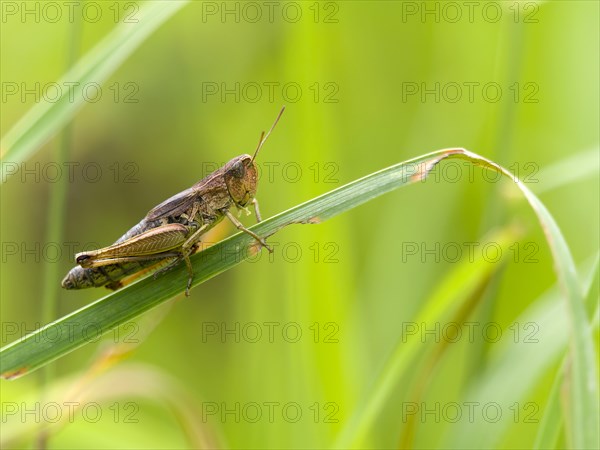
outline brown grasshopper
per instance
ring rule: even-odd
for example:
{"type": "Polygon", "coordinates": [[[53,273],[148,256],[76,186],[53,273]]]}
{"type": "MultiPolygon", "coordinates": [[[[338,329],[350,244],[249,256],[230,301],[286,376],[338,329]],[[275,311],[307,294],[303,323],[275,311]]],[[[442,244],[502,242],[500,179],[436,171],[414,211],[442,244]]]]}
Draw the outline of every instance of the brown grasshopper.
{"type": "Polygon", "coordinates": [[[75,254],[77,266],[70,270],[62,281],[62,287],[66,289],[78,289],[105,286],[113,290],[123,286],[122,280],[127,276],[170,263],[154,273],[154,277],[172,268],[183,260],[186,264],[189,275],[186,290],[187,297],[193,280],[193,271],[189,256],[197,250],[202,235],[226,217],[240,230],[250,235],[262,246],[271,251],[265,240],[246,228],[229,210],[233,206],[249,213],[246,206],[253,204],[257,222],[261,221],[258,203],[255,197],[257,189],[257,169],[255,158],[279,120],[285,108],[283,107],[268,133],[262,133],[257,148],[252,156],[245,154],[232,159],[222,167],[204,178],[188,189],[176,194],[150,210],[146,216],[112,245],[101,249],[75,254]]]}

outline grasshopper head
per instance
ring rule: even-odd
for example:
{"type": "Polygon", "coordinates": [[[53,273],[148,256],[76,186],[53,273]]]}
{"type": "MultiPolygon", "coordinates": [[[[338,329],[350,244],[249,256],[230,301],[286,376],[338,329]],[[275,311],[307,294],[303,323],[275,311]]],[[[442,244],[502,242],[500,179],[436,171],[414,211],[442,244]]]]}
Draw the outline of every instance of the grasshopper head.
{"type": "Polygon", "coordinates": [[[245,154],[233,159],[226,164],[224,168],[224,176],[228,191],[235,204],[240,207],[245,207],[250,203],[256,194],[257,186],[257,168],[252,156],[245,154]]]}
{"type": "Polygon", "coordinates": [[[257,147],[253,155],[244,154],[233,159],[224,166],[225,180],[229,193],[236,205],[243,208],[249,204],[255,196],[257,188],[257,167],[255,162],[255,158],[282,115],[285,107],[283,107],[269,131],[266,135],[262,133],[257,147]]]}

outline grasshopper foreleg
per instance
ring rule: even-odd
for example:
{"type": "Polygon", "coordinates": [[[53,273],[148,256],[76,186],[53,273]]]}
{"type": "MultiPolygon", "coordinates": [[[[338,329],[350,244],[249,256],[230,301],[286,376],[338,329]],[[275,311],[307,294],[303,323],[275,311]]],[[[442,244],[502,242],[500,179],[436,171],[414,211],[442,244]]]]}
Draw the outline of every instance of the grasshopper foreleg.
{"type": "Polygon", "coordinates": [[[248,234],[254,238],[260,245],[265,247],[271,254],[273,251],[268,245],[265,240],[247,228],[227,209],[223,211],[225,215],[236,227],[236,228],[248,234]]]}
{"type": "Polygon", "coordinates": [[[252,202],[254,206],[255,215],[257,220],[257,222],[261,222],[262,220],[259,208],[258,200],[255,197],[254,199],[253,197],[252,202]]]}

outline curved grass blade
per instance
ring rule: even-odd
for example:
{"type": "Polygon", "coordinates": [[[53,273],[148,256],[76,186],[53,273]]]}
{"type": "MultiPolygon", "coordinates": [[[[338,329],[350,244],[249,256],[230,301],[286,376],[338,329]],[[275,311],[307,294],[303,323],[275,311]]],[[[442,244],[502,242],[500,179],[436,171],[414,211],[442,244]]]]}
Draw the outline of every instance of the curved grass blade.
{"type": "MultiPolygon", "coordinates": [[[[87,343],[85,332],[86,326],[95,326],[101,333],[105,333],[182,292],[187,276],[185,268],[180,267],[156,280],[147,278],[101,299],[30,334],[0,349],[0,372],[4,378],[15,378],[35,369],[87,343]],[[61,339],[50,342],[43,339],[45,333],[55,333],[70,322],[76,322],[71,333],[64,333],[61,339]]],[[[579,448],[598,448],[598,384],[591,328],[586,314],[581,290],[571,253],[553,217],[535,195],[516,178],[516,184],[531,205],[541,224],[552,252],[555,270],[566,301],[570,324],[572,368],[570,383],[573,389],[568,401],[569,422],[574,426],[569,432],[572,444],[579,448]]],[[[317,223],[353,208],[367,201],[405,185],[423,180],[438,163],[447,157],[458,157],[498,172],[512,179],[510,172],[489,160],[463,149],[444,149],[384,169],[329,192],[251,227],[253,231],[262,236],[269,236],[286,226],[295,223],[317,223]]],[[[192,262],[195,275],[194,286],[238,264],[247,257],[252,238],[246,234],[239,233],[192,257],[192,262]]]]}
{"type": "MultiPolygon", "coordinates": [[[[571,394],[567,399],[565,414],[569,416],[568,422],[572,424],[572,428],[568,430],[569,442],[576,448],[598,448],[600,438],[598,424],[600,420],[600,413],[598,405],[598,377],[595,361],[591,327],[587,317],[581,288],[572,256],[564,238],[552,216],[541,202],[523,183],[504,168],[485,158],[463,149],[450,149],[438,152],[438,159],[430,161],[429,165],[423,173],[425,175],[441,160],[448,157],[456,157],[500,173],[513,180],[527,200],[537,216],[550,247],[559,285],[566,302],[567,317],[570,339],[570,353],[572,364],[568,382],[571,386],[571,394]]],[[[385,397],[392,388],[390,384],[397,379],[388,375],[383,378],[383,386],[376,386],[374,394],[362,414],[367,423],[373,424],[375,415],[381,412],[385,397]]],[[[337,442],[343,447],[361,441],[368,431],[361,420],[355,420],[354,425],[361,423],[361,426],[348,427],[337,442]]],[[[407,356],[399,350],[394,355],[388,366],[392,372],[402,367],[407,356]]]]}
{"type": "Polygon", "coordinates": [[[454,153],[460,158],[464,158],[484,167],[489,168],[515,180],[515,184],[521,191],[538,217],[553,256],[554,268],[557,274],[558,283],[566,300],[570,330],[570,352],[572,360],[572,368],[570,374],[571,395],[567,399],[567,413],[570,417],[568,422],[573,426],[568,432],[570,443],[574,448],[598,448],[600,444],[600,414],[598,382],[598,374],[596,364],[592,328],[587,316],[581,285],[578,279],[574,261],[568,246],[557,224],[548,210],[532,191],[506,169],[480,156],[467,151],[454,153]]]}
{"type": "Polygon", "coordinates": [[[56,134],[75,114],[82,105],[84,97],[82,90],[91,83],[102,84],[127,58],[149,36],[178,10],[186,4],[187,0],[169,2],[155,1],[146,2],[135,16],[137,23],[120,23],[98,44],[76,63],[59,81],[60,85],[71,86],[65,89],[58,100],[48,101],[43,99],[32,107],[6,134],[0,142],[0,151],[3,162],[19,163],[25,160],[41,146],[56,134]]]}

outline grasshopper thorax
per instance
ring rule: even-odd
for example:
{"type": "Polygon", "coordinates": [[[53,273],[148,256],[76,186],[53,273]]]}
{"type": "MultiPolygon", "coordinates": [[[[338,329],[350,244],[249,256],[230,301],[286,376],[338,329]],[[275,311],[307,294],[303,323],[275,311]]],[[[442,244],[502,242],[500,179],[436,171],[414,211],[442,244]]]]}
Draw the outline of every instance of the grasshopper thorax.
{"type": "Polygon", "coordinates": [[[257,185],[257,168],[252,156],[245,154],[237,157],[229,161],[224,167],[224,177],[226,186],[231,197],[235,204],[240,207],[244,207],[248,205],[256,195],[257,185]]]}

